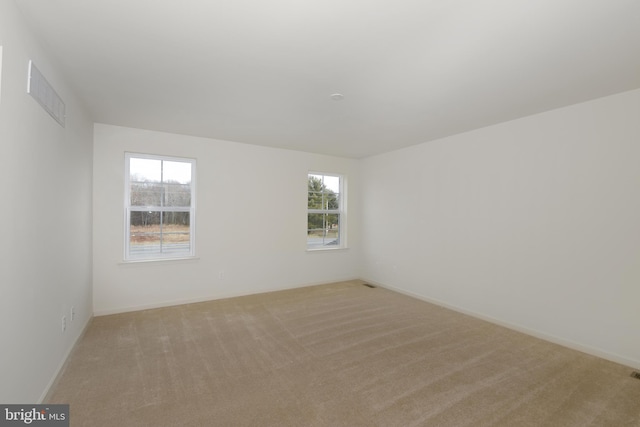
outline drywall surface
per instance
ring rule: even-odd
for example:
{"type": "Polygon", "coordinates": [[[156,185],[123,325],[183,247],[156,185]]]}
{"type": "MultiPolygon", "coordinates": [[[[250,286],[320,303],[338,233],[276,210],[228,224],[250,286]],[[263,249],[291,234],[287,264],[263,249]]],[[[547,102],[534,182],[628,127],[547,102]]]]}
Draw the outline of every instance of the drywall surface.
{"type": "Polygon", "coordinates": [[[350,279],[359,277],[358,221],[347,221],[348,249],[334,251],[306,252],[307,172],[316,171],[345,174],[347,182],[348,218],[357,218],[359,162],[353,160],[202,138],[107,125],[94,124],[94,310],[97,315],[261,292],[292,287],[350,279]],[[125,152],[195,158],[197,163],[196,226],[196,260],[123,263],[124,245],[124,182],[125,152]]]}
{"type": "Polygon", "coordinates": [[[0,353],[0,403],[36,403],[41,401],[67,356],[92,314],[91,279],[92,124],[57,68],[50,61],[18,11],[13,1],[0,0],[0,44],[2,48],[2,89],[0,101],[0,132],[2,199],[0,214],[0,336],[2,341],[0,353]],[[27,92],[27,75],[29,59],[33,61],[66,103],[66,128],[61,127],[27,92]],[[62,317],[66,317],[66,331],[62,331],[62,317]],[[71,307],[75,308],[75,318],[71,321],[71,307]]]}
{"type": "Polygon", "coordinates": [[[552,111],[365,159],[362,166],[363,258],[365,279],[552,339],[627,364],[640,367],[640,189],[640,89],[552,111]]]}

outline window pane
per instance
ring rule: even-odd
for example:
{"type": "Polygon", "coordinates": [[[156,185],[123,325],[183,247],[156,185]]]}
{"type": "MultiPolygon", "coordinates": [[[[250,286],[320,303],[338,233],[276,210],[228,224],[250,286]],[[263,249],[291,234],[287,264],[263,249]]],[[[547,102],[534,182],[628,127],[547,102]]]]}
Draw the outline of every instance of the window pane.
{"type": "Polygon", "coordinates": [[[324,181],[323,183],[326,189],[327,189],[334,193],[339,193],[340,189],[340,177],[334,176],[324,176],[324,181]]]}
{"type": "Polygon", "coordinates": [[[308,214],[308,224],[307,247],[311,249],[316,248],[328,247],[340,244],[340,214],[308,214]]]}
{"type": "Polygon", "coordinates": [[[190,184],[171,183],[169,184],[164,184],[164,193],[165,197],[164,202],[164,206],[175,207],[189,207],[191,204],[191,188],[190,184]]]}
{"type": "Polygon", "coordinates": [[[324,217],[325,214],[313,213],[315,214],[308,214],[308,230],[309,234],[322,234],[322,230],[325,228],[324,217]]]}
{"type": "Polygon", "coordinates": [[[308,208],[311,209],[322,209],[323,203],[323,196],[322,192],[310,191],[309,190],[308,197],[308,208]]]}
{"type": "Polygon", "coordinates": [[[325,217],[325,225],[327,232],[327,236],[330,238],[338,238],[339,222],[339,214],[327,214],[325,217]]]}
{"type": "Polygon", "coordinates": [[[164,161],[163,166],[163,182],[168,183],[191,184],[191,163],[185,162],[164,161]]]}
{"type": "Polygon", "coordinates": [[[130,186],[130,202],[131,206],[161,206],[162,186],[161,184],[152,182],[137,182],[131,181],[130,186]]]}
{"type": "Polygon", "coordinates": [[[325,240],[324,242],[325,246],[332,245],[339,245],[340,241],[340,234],[339,232],[340,228],[339,219],[341,217],[337,214],[327,214],[325,219],[326,227],[325,240]]]}
{"type": "Polygon", "coordinates": [[[324,204],[323,208],[329,210],[338,210],[339,208],[339,201],[338,194],[331,191],[332,190],[327,190],[326,194],[325,192],[324,201],[323,199],[324,204]]]}
{"type": "Polygon", "coordinates": [[[134,158],[130,158],[130,202],[132,206],[160,206],[161,188],[159,184],[161,179],[161,161],[157,160],[134,158]]]}
{"type": "Polygon", "coordinates": [[[323,175],[309,174],[308,176],[310,181],[312,180],[316,181],[316,180],[322,183],[324,177],[323,175]]]}
{"type": "Polygon", "coordinates": [[[324,189],[322,181],[322,176],[313,175],[309,174],[308,177],[308,208],[313,209],[321,209],[323,204],[322,201],[323,193],[324,189]]]}
{"type": "Polygon", "coordinates": [[[158,183],[161,182],[161,160],[138,158],[130,158],[130,181],[146,182],[154,182],[158,183]]]}
{"type": "Polygon", "coordinates": [[[191,250],[190,245],[191,238],[190,233],[190,216],[189,212],[164,212],[164,223],[162,231],[162,254],[176,255],[180,254],[189,255],[191,250]]]}
{"type": "Polygon", "coordinates": [[[173,256],[182,254],[187,255],[191,254],[190,240],[190,212],[162,212],[157,211],[147,212],[132,212],[130,214],[129,254],[131,258],[139,258],[152,257],[160,255],[169,255],[173,256]]]}
{"type": "Polygon", "coordinates": [[[158,211],[151,212],[130,212],[130,232],[129,241],[130,257],[136,258],[159,254],[161,245],[160,223],[161,215],[158,211]]]}
{"type": "Polygon", "coordinates": [[[340,177],[327,176],[308,174],[308,209],[338,210],[340,201],[339,197],[340,183],[340,177]]]}

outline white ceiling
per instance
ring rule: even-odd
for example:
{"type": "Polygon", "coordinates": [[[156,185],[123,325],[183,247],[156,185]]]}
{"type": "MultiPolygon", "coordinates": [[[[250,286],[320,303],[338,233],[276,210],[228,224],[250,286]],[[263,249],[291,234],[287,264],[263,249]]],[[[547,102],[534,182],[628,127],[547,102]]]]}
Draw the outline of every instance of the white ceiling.
{"type": "Polygon", "coordinates": [[[15,0],[98,122],[357,158],[380,153],[563,106],[640,87],[640,0],[170,0],[15,0]],[[344,101],[332,101],[330,94],[344,93],[344,101]]]}

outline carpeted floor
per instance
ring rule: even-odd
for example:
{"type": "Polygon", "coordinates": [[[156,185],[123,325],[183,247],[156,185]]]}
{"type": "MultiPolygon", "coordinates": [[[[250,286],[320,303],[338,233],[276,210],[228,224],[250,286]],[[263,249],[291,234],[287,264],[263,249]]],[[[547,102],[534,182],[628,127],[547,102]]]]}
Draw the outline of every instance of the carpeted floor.
{"type": "Polygon", "coordinates": [[[94,318],[73,353],[55,389],[50,394],[49,403],[70,403],[71,426],[518,426],[640,426],[640,380],[630,377],[633,369],[577,352],[380,288],[371,289],[355,281],[94,318]]]}

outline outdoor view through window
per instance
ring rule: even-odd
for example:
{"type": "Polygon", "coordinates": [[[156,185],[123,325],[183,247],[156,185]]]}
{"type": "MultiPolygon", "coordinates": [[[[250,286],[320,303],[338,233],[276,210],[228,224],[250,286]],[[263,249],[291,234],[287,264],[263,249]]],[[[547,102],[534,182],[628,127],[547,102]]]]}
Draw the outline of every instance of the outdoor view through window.
{"type": "Polygon", "coordinates": [[[307,238],[307,249],[327,249],[343,247],[342,234],[343,222],[342,177],[337,175],[330,175],[315,173],[308,173],[308,215],[307,238]]]}
{"type": "Polygon", "coordinates": [[[133,154],[126,154],[126,219],[125,260],[146,259],[159,259],[194,256],[193,238],[194,220],[194,192],[195,160],[133,154]]]}

